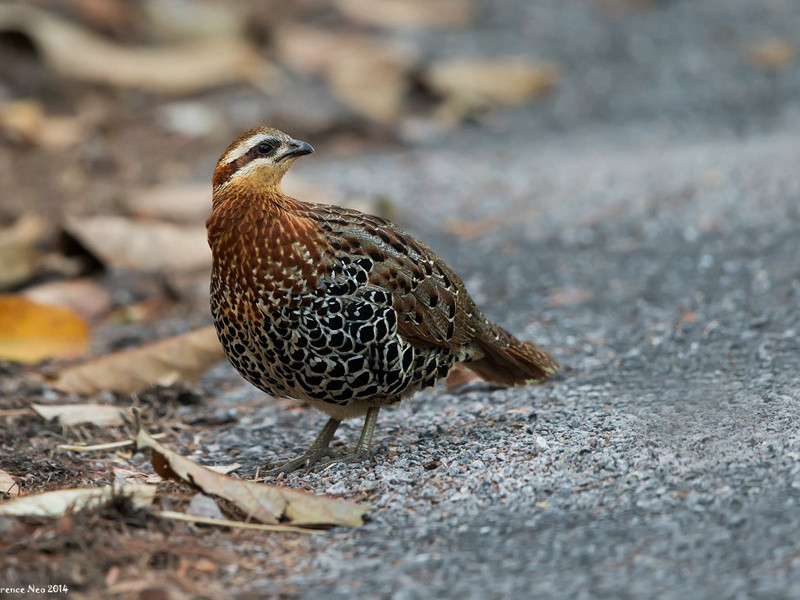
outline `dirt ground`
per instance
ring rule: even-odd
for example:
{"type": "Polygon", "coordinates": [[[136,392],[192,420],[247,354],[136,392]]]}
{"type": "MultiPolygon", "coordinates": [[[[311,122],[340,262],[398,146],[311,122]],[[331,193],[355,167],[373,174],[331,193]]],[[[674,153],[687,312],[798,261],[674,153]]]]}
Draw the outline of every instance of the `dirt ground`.
{"type": "MultiPolygon", "coordinates": [[[[456,22],[403,26],[395,13],[380,24],[342,9],[347,2],[240,4],[241,34],[281,78],[211,83],[190,92],[173,93],[80,79],[50,59],[34,28],[21,27],[0,10],[0,227],[10,227],[25,213],[44,218],[29,276],[5,285],[3,293],[24,294],[44,283],[83,280],[95,285],[77,300],[92,331],[91,354],[100,356],[208,325],[207,268],[131,268],[87,243],[68,218],[115,214],[139,223],[168,222],[183,231],[201,227],[211,196],[200,197],[218,155],[240,130],[267,122],[313,144],[318,152],[296,163],[294,187],[307,198],[335,201],[390,216],[432,246],[461,276],[490,319],[552,351],[565,369],[548,385],[505,390],[475,382],[430,390],[380,415],[372,462],[288,475],[284,485],[370,505],[367,524],[312,533],[271,533],[210,527],[156,518],[126,501],[53,519],[0,519],[0,586],[69,586],[65,598],[790,598],[800,595],[800,557],[794,533],[800,525],[800,437],[795,418],[800,400],[800,174],[800,61],[800,6],[793,2],[592,0],[493,3],[472,1],[462,23],[457,1],[446,11],[456,22]],[[425,73],[443,60],[522,56],[533,65],[558,64],[554,88],[537,90],[518,103],[442,93],[425,73]],[[337,43],[363,35],[381,47],[381,64],[349,87],[381,91],[368,107],[339,90],[340,75],[291,47],[282,34],[346,62],[349,52],[364,57],[365,45],[343,48],[300,28],[334,32],[337,43]],[[377,73],[400,73],[401,103],[386,102],[377,73]]],[[[32,366],[0,361],[0,468],[15,478],[23,493],[112,484],[122,470],[151,475],[150,457],[126,448],[94,453],[61,450],[59,444],[118,442],[134,436],[133,427],[61,426],[32,414],[29,405],[92,402],[139,408],[148,431],[167,433],[164,444],[205,465],[241,464],[235,475],[253,479],[266,465],[302,451],[322,424],[322,416],[294,400],[265,398],[224,363],[215,364],[198,381],[156,385],[128,394],[101,392],[88,398],[56,390],[41,378],[62,368],[58,360],[32,366]]],[[[138,47],[183,39],[164,13],[159,28],[139,2],[28,2],[117,44],[138,47]]],[[[155,502],[161,510],[184,510],[195,493],[186,485],[164,481],[155,502]]],[[[338,450],[354,444],[361,424],[347,422],[333,441],[338,450]]],[[[191,26],[225,36],[222,12],[191,26]]]]}

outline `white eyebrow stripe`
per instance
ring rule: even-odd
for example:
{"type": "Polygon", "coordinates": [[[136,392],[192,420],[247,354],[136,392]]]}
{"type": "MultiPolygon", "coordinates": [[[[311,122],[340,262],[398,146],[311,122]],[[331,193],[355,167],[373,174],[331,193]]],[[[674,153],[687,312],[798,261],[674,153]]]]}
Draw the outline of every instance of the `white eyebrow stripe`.
{"type": "Polygon", "coordinates": [[[274,137],[267,133],[258,133],[243,141],[225,155],[221,162],[225,164],[229,163],[242,157],[252,148],[257,144],[272,137],[274,137]]]}

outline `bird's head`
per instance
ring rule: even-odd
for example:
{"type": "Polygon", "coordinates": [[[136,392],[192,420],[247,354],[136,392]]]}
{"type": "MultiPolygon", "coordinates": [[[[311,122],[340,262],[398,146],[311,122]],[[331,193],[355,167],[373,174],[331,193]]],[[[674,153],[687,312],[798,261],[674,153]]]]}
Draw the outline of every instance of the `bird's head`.
{"type": "Polygon", "coordinates": [[[259,127],[244,132],[227,148],[220,158],[215,168],[212,180],[214,195],[230,186],[240,186],[249,187],[257,190],[280,189],[281,179],[297,157],[315,152],[313,147],[305,142],[296,140],[281,131],[266,127],[259,127]]]}

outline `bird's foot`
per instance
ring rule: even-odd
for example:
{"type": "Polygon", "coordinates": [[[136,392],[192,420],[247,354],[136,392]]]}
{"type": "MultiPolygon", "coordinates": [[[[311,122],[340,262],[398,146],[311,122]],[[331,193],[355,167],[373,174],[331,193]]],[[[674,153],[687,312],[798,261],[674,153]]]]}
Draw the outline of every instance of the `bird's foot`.
{"type": "Polygon", "coordinates": [[[311,448],[302,454],[288,461],[263,472],[264,477],[275,477],[283,473],[288,473],[303,469],[309,469],[319,462],[322,458],[335,456],[329,448],[311,448]]]}
{"type": "Polygon", "coordinates": [[[333,456],[319,463],[322,470],[326,470],[336,464],[351,464],[364,462],[372,459],[372,454],[368,449],[360,448],[351,453],[339,456],[333,456]]]}

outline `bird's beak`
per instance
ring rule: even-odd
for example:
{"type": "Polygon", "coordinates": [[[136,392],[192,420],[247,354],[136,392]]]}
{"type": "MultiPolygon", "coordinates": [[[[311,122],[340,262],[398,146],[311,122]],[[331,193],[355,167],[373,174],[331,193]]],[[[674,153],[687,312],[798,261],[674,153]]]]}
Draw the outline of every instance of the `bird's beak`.
{"type": "Polygon", "coordinates": [[[280,159],[282,160],[291,157],[297,157],[310,154],[314,152],[314,148],[306,142],[297,140],[292,140],[289,144],[289,148],[280,159]]]}

